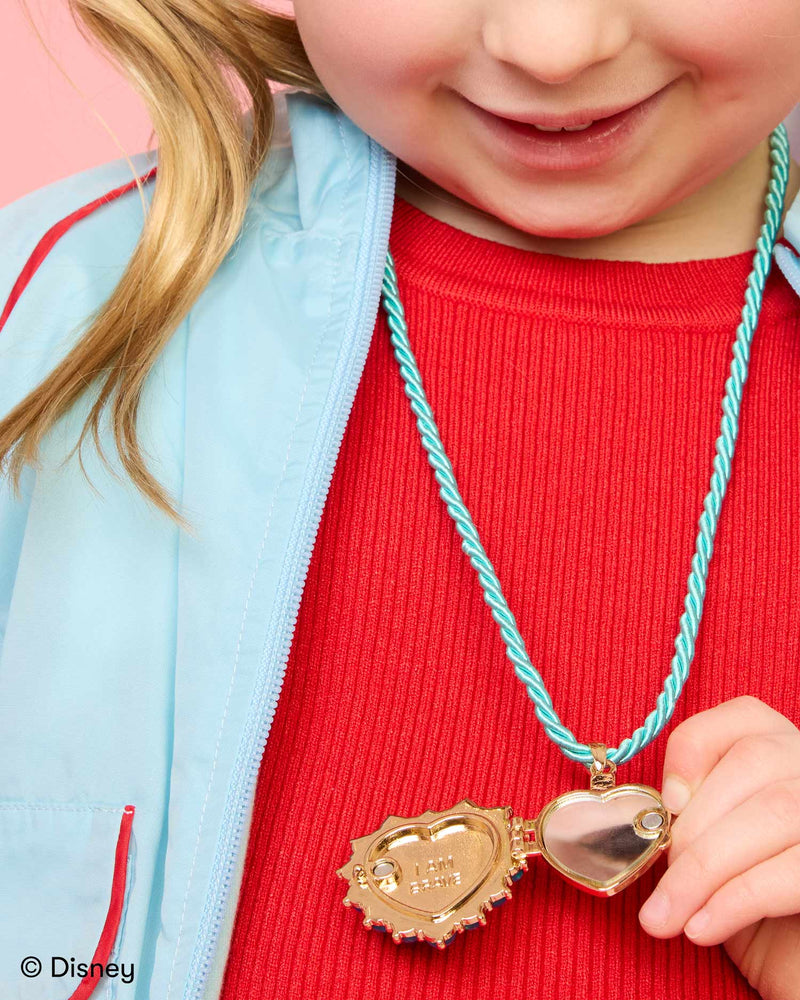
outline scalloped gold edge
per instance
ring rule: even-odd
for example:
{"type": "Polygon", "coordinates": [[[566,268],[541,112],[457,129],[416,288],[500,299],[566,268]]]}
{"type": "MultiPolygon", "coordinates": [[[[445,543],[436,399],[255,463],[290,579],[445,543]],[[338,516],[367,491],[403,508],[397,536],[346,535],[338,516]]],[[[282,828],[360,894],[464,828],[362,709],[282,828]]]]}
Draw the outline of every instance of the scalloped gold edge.
{"type": "Polygon", "coordinates": [[[342,903],[361,912],[366,929],[376,929],[389,933],[396,944],[417,940],[444,949],[459,935],[470,929],[485,925],[488,913],[512,897],[511,886],[527,868],[522,819],[513,816],[511,807],[484,808],[465,797],[447,809],[426,811],[416,816],[404,817],[393,815],[387,817],[381,825],[369,834],[351,840],[352,854],[350,860],[335,873],[350,883],[342,903]],[[368,885],[361,860],[376,838],[399,826],[408,824],[431,823],[442,818],[473,811],[490,820],[496,830],[501,831],[503,859],[480,890],[484,897],[472,911],[462,914],[453,913],[436,923],[405,918],[388,902],[377,899],[368,885]]]}

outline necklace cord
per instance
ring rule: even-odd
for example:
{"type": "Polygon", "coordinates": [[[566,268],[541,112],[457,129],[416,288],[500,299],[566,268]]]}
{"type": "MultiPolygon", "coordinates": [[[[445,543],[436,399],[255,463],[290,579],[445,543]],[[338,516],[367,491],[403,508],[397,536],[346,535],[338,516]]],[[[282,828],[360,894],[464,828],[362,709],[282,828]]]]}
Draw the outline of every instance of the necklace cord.
{"type": "MultiPolygon", "coordinates": [[[[707,576],[720,510],[730,476],[736,441],[743,386],[747,378],[752,337],[759,320],[766,280],[771,270],[773,252],[782,217],[789,174],[789,144],[786,126],[781,122],[770,135],[771,176],[766,197],[765,217],[756,245],[752,269],[748,277],[741,322],[737,328],[730,371],[722,403],[723,416],[716,444],[709,492],[704,501],[684,606],[674,644],[676,652],[654,709],[639,728],[617,748],[607,748],[607,760],[615,764],[625,763],[655,739],[670,720],[690,670],[703,609],[707,576]]],[[[394,351],[428,459],[440,488],[440,493],[462,539],[462,548],[477,572],[484,596],[506,645],[507,655],[535,706],[535,713],[548,736],[568,758],[591,767],[595,759],[589,745],[578,742],[572,732],[561,723],[541,676],[530,661],[514,617],[507,604],[492,565],[481,544],[474,523],[459,492],[453,470],[442,443],[410,343],[392,255],[388,250],[382,287],[382,304],[386,313],[394,351]]]]}

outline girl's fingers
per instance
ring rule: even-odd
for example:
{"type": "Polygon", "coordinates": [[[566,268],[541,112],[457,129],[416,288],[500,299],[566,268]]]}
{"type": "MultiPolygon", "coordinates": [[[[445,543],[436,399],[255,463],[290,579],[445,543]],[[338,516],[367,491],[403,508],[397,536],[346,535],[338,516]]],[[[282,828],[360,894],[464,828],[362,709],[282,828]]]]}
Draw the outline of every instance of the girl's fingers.
{"type": "Polygon", "coordinates": [[[706,829],[708,818],[723,815],[743,802],[763,786],[800,775],[800,731],[790,720],[759,700],[750,696],[741,696],[685,719],[671,734],[666,745],[663,771],[662,792],[665,806],[684,820],[675,833],[670,851],[670,863],[695,838],[706,829]],[[678,802],[673,791],[676,787],[686,789],[688,801],[678,802]]]}
{"type": "Polygon", "coordinates": [[[753,924],[764,917],[784,917],[800,913],[800,842],[779,854],[746,871],[723,885],[691,919],[685,928],[686,935],[698,945],[714,945],[724,942],[740,930],[753,924]]]}
{"type": "Polygon", "coordinates": [[[778,732],[768,734],[748,735],[736,740],[722,758],[700,784],[688,804],[679,814],[679,820],[673,821],[671,844],[668,853],[669,866],[673,866],[685,851],[706,833],[714,833],[723,817],[739,808],[761,792],[781,782],[788,782],[800,777],[800,736],[778,732]]]}
{"type": "MultiPolygon", "coordinates": [[[[653,894],[640,911],[640,918],[645,929],[655,937],[670,937],[680,932],[689,919],[728,885],[739,885],[738,893],[746,893],[756,887],[748,873],[758,871],[775,857],[786,857],[786,853],[800,845],[800,777],[767,786],[725,815],[709,818],[705,832],[689,843],[677,859],[669,865],[653,894]]],[[[728,925],[736,923],[735,931],[764,916],[765,910],[752,918],[755,896],[749,906],[728,916],[728,925]]],[[[794,897],[800,896],[800,872],[798,868],[799,857],[789,856],[782,877],[794,881],[794,897]]],[[[781,877],[779,868],[768,868],[767,872],[774,879],[781,877]]],[[[675,823],[676,832],[684,820],[682,815],[675,823]]]]}
{"type": "MultiPolygon", "coordinates": [[[[694,793],[734,744],[741,739],[773,734],[793,734],[800,738],[800,730],[787,718],[757,698],[747,695],[735,698],[693,715],[679,724],[670,735],[666,745],[663,769],[663,782],[664,790],[670,776],[679,780],[677,788],[687,786],[690,793],[694,793]]],[[[677,805],[673,812],[681,812],[683,807],[676,799],[667,806],[677,805]]]]}

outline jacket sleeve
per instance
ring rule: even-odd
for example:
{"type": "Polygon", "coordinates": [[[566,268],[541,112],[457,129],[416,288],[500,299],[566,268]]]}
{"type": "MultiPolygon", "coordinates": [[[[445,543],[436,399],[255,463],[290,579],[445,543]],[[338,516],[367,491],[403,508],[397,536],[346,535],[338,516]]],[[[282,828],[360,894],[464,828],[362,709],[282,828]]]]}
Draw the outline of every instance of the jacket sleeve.
{"type": "MultiPolygon", "coordinates": [[[[125,157],[69,176],[31,192],[0,209],[0,418],[5,417],[62,359],[86,327],[86,319],[108,297],[121,276],[141,231],[145,211],[133,178],[147,175],[156,164],[156,152],[147,151],[132,155],[130,164],[125,157]]],[[[21,497],[14,496],[5,468],[0,475],[0,653],[3,645],[30,505],[35,492],[36,470],[26,465],[21,476],[21,497]]],[[[152,184],[145,184],[145,206],[151,196],[152,184]]]]}

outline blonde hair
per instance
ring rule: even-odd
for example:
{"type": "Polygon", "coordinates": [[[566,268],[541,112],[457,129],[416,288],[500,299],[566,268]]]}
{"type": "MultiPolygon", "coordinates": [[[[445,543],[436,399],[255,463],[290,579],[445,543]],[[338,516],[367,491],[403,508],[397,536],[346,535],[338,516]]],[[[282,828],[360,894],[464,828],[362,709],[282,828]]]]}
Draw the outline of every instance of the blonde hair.
{"type": "Polygon", "coordinates": [[[146,466],[137,439],[136,420],[144,382],[157,357],[217,269],[241,229],[251,189],[271,146],[276,111],[269,81],[295,86],[330,100],[307,58],[294,20],[244,0],[69,0],[71,14],[83,36],[105,48],[143,98],[159,140],[157,179],[141,235],[115,289],[89,318],[89,325],[72,349],[41,383],[0,420],[0,470],[5,464],[18,497],[23,464],[37,464],[42,437],[98,377],[101,387],[70,457],[90,430],[102,460],[98,423],[105,405],[111,406],[114,441],[124,468],[141,493],[181,527],[191,529],[146,466]],[[244,85],[251,107],[243,114],[236,88],[244,85]]]}

